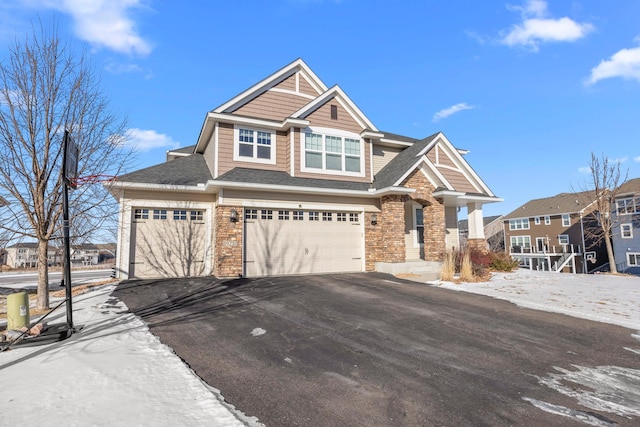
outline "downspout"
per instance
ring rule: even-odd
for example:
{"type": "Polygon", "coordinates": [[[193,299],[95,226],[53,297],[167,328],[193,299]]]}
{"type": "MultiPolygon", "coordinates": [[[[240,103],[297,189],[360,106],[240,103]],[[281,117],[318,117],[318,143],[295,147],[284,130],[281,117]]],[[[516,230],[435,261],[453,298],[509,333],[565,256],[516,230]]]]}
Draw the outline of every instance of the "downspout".
{"type": "Polygon", "coordinates": [[[370,183],[373,183],[374,179],[373,160],[373,142],[372,138],[369,138],[370,150],[370,183]]]}

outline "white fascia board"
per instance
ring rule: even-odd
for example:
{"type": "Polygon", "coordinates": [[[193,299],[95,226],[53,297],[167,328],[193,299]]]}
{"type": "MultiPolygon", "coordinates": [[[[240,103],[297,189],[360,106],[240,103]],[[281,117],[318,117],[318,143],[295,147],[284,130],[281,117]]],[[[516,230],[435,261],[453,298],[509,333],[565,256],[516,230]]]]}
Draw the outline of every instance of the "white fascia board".
{"type": "MultiPolygon", "coordinates": [[[[394,186],[398,186],[422,163],[438,178],[443,185],[450,189],[454,188],[453,187],[440,172],[435,167],[427,157],[423,155],[418,161],[403,174],[401,178],[397,180],[394,184],[394,186]]],[[[424,175],[430,180],[435,187],[436,183],[426,174],[424,175]]]]}
{"type": "Polygon", "coordinates": [[[320,92],[327,91],[326,86],[311,70],[304,62],[303,60],[299,58],[288,65],[277,71],[225,103],[213,110],[213,112],[220,113],[224,112],[228,110],[233,110],[249,101],[270,88],[276,85],[299,70],[304,70],[305,75],[308,79],[313,87],[320,92]]]}
{"type": "Polygon", "coordinates": [[[196,146],[193,153],[198,153],[202,154],[204,152],[213,132],[215,122],[210,119],[210,113],[206,114],[200,133],[198,137],[196,146]]]}
{"type": "Polygon", "coordinates": [[[484,182],[476,173],[470,165],[466,161],[458,151],[442,132],[440,132],[439,137],[445,145],[447,145],[450,151],[454,157],[458,160],[459,164],[458,166],[462,166],[462,169],[472,177],[476,184],[478,184],[484,192],[493,197],[495,197],[494,193],[490,189],[484,182]]]}
{"type": "Polygon", "coordinates": [[[388,187],[376,190],[373,189],[364,191],[358,190],[351,190],[335,189],[312,187],[304,187],[280,185],[240,182],[222,181],[211,180],[207,184],[207,188],[211,187],[220,189],[225,188],[254,190],[272,192],[284,192],[290,194],[308,194],[327,195],[365,197],[369,198],[374,197],[379,197],[389,194],[409,194],[415,192],[415,190],[401,187],[388,187]]]}
{"type": "Polygon", "coordinates": [[[309,103],[291,115],[294,117],[304,116],[303,117],[316,109],[325,103],[331,98],[336,98],[339,103],[343,106],[358,123],[361,127],[375,132],[379,132],[377,128],[350,99],[338,85],[335,85],[309,103]]]}
{"type": "Polygon", "coordinates": [[[472,195],[465,195],[458,197],[458,199],[467,202],[479,202],[483,204],[503,202],[504,200],[503,198],[493,197],[495,196],[472,195]]]}
{"type": "Polygon", "coordinates": [[[443,133],[438,133],[427,146],[426,146],[415,156],[418,157],[423,156],[434,147],[437,143],[439,138],[445,135],[441,134],[443,133]]]}
{"type": "Polygon", "coordinates": [[[378,141],[381,145],[392,146],[404,147],[408,147],[412,146],[415,142],[400,141],[387,138],[383,137],[378,141]]]}
{"type": "Polygon", "coordinates": [[[367,138],[372,139],[379,140],[384,137],[384,134],[380,132],[377,132],[369,130],[365,130],[360,134],[361,138],[367,138]]]}
{"type": "Polygon", "coordinates": [[[167,192],[177,192],[200,193],[213,193],[209,190],[208,186],[203,183],[195,186],[182,185],[160,184],[114,181],[109,184],[109,187],[115,190],[143,190],[167,192]]]}

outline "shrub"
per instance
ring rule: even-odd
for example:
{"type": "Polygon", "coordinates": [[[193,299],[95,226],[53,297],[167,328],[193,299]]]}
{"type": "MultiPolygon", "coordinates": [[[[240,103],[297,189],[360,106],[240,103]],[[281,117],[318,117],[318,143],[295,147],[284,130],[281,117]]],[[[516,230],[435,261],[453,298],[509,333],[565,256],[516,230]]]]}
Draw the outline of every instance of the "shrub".
{"type": "Polygon", "coordinates": [[[499,252],[495,253],[491,253],[493,258],[490,264],[490,268],[495,271],[508,272],[512,271],[518,267],[519,263],[518,261],[514,259],[509,255],[503,252],[499,252]]]}

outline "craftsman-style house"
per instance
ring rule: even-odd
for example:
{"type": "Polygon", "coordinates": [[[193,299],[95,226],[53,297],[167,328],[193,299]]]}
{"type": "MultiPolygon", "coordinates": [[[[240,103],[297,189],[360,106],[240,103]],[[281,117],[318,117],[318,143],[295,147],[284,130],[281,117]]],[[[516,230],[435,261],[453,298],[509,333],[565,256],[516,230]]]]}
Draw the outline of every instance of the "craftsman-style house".
{"type": "Polygon", "coordinates": [[[196,276],[210,275],[229,277],[338,272],[391,271],[440,262],[445,249],[458,246],[457,210],[467,209],[469,220],[468,243],[485,247],[482,205],[500,201],[464,159],[465,151],[455,148],[442,132],[418,139],[379,130],[338,85],[329,87],[299,58],[206,114],[195,145],[167,153],[167,162],[121,176],[108,187],[120,204],[117,268],[120,278],[196,276]]]}
{"type": "Polygon", "coordinates": [[[530,200],[504,217],[505,250],[524,267],[537,270],[580,273],[586,273],[607,262],[606,250],[603,244],[595,245],[587,232],[597,217],[593,215],[595,204],[591,192],[562,193],[552,197],[530,200]]]}

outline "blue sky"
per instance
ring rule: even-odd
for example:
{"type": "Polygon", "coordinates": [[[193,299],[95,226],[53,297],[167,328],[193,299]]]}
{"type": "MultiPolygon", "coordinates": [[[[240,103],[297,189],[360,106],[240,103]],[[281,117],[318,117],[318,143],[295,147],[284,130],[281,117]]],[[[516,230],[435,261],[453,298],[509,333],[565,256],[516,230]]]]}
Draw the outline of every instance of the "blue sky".
{"type": "Polygon", "coordinates": [[[62,35],[78,45],[86,44],[115,110],[127,115],[138,151],[136,169],[163,162],[168,149],[195,144],[206,113],[300,56],[329,87],[337,83],[380,130],[420,138],[442,130],[455,146],[469,150],[466,159],[504,203],[485,206],[485,215],[506,214],[528,200],[583,188],[589,177],[585,172],[592,151],[618,162],[631,178],[640,176],[640,2],[633,0],[540,1],[460,0],[439,1],[275,0],[268,1],[72,0],[3,0],[0,4],[0,58],[5,56],[7,46],[30,30],[32,21],[57,19],[62,35]]]}

